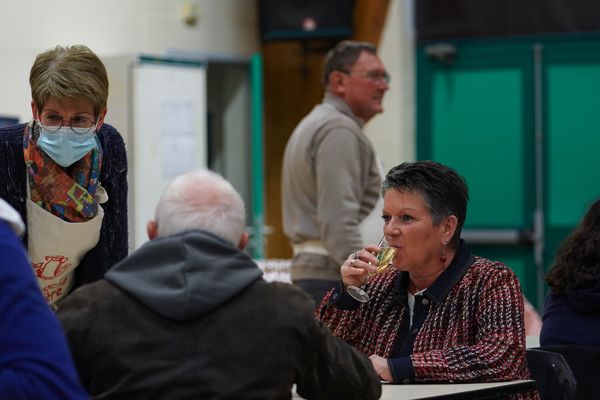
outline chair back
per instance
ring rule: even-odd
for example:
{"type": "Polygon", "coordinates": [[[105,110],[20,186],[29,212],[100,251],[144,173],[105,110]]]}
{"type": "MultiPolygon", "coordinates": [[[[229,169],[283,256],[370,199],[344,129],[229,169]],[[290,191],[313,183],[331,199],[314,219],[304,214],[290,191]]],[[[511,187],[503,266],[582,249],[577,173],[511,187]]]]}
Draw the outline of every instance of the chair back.
{"type": "Polygon", "coordinates": [[[527,361],[532,380],[536,381],[538,391],[542,400],[574,400],[577,383],[571,370],[563,355],[539,349],[526,349],[527,361]]]}
{"type": "Polygon", "coordinates": [[[577,387],[575,393],[575,400],[600,399],[600,347],[575,345],[556,345],[540,347],[540,349],[560,354],[564,357],[570,367],[577,382],[577,387]]]}

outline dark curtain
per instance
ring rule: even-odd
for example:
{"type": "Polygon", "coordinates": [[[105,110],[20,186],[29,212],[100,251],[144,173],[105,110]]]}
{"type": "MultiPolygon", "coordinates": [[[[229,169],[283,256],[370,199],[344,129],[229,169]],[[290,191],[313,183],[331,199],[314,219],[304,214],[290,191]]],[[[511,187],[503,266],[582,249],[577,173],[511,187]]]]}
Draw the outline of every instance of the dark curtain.
{"type": "Polygon", "coordinates": [[[263,41],[278,39],[317,38],[342,38],[352,36],[354,0],[258,0],[261,37],[263,41]]]}
{"type": "Polygon", "coordinates": [[[600,1],[596,0],[415,0],[417,37],[420,42],[444,39],[475,38],[514,36],[537,34],[600,32],[600,1]]]}

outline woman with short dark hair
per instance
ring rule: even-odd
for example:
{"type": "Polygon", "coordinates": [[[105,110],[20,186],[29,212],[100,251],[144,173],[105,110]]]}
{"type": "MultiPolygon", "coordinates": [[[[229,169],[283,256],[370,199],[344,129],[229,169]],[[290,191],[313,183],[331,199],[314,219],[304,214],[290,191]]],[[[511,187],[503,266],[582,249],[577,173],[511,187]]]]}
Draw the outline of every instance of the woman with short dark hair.
{"type": "MultiPolygon", "coordinates": [[[[369,246],[349,256],[340,269],[343,283],[325,296],[317,315],[333,333],[369,356],[380,377],[385,380],[400,383],[453,383],[507,381],[529,378],[525,355],[525,337],[523,315],[523,299],[518,280],[513,271],[503,264],[472,255],[460,235],[466,217],[468,190],[464,179],[451,168],[431,161],[400,164],[389,171],[383,184],[384,205],[382,213],[384,224],[383,232],[389,246],[397,249],[391,267],[381,274],[373,274],[378,263],[377,253],[383,249],[377,246],[369,246]],[[361,286],[368,294],[370,300],[361,303],[348,294],[349,287],[361,286]]],[[[518,396],[523,399],[538,399],[536,391],[518,396]]]]}

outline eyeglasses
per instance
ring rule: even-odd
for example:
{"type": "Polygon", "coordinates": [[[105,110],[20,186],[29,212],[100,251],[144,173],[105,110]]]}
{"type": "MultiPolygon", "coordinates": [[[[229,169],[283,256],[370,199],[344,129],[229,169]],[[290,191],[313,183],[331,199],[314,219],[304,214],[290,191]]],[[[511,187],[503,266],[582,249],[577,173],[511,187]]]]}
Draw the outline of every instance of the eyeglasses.
{"type": "Polygon", "coordinates": [[[377,71],[355,72],[341,70],[340,72],[350,76],[359,76],[364,77],[374,82],[384,82],[387,84],[389,84],[391,80],[391,77],[386,71],[382,72],[377,71]]]}
{"type": "Polygon", "coordinates": [[[68,126],[74,133],[79,134],[83,134],[87,133],[95,127],[95,122],[88,118],[83,116],[77,116],[73,118],[65,124],[61,116],[55,115],[49,114],[51,115],[42,115],[40,118],[40,125],[48,131],[54,133],[64,126],[68,126]]]}

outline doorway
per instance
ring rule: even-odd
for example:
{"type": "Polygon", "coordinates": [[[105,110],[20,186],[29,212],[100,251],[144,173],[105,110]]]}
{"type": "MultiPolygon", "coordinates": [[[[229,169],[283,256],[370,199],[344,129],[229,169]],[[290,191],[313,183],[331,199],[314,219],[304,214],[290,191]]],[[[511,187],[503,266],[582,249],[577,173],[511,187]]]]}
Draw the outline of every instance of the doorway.
{"type": "Polygon", "coordinates": [[[596,38],[569,38],[527,39],[522,38],[513,40],[463,41],[423,44],[417,48],[417,104],[417,159],[432,159],[453,167],[466,178],[470,191],[470,203],[463,237],[475,254],[504,262],[516,272],[527,297],[541,310],[546,289],[543,279],[552,263],[557,247],[584,214],[587,207],[600,193],[597,183],[600,178],[600,169],[593,167],[600,141],[600,127],[597,120],[600,114],[600,40],[596,38]]]}

